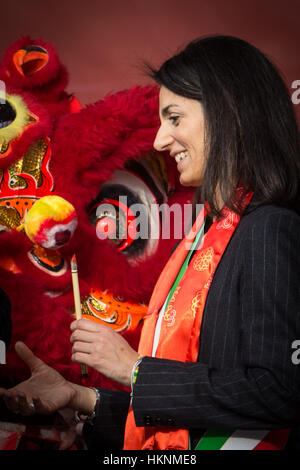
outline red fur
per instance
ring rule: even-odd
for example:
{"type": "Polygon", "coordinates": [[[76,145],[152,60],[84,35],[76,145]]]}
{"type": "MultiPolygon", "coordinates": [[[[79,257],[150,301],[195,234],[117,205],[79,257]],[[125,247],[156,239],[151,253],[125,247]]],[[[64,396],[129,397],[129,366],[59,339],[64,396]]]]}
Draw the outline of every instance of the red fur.
{"type": "MultiPolygon", "coordinates": [[[[135,266],[131,265],[126,257],[107,241],[99,240],[96,235],[95,227],[91,225],[87,213],[87,207],[96,197],[102,184],[110,178],[116,169],[122,169],[129,159],[140,159],[148,152],[153,150],[153,142],[158,126],[158,89],[150,86],[133,88],[109,96],[77,113],[63,116],[55,124],[51,137],[52,155],[49,168],[54,178],[54,193],[64,197],[75,206],[79,224],[69,243],[59,250],[68,264],[74,252],[77,257],[82,298],[88,294],[91,287],[110,290],[113,294],[133,302],[148,302],[156,281],[176,241],[172,238],[168,240],[160,240],[156,253],[135,266]]],[[[16,275],[0,269],[0,285],[10,296],[12,304],[13,336],[7,359],[7,366],[0,369],[6,380],[16,382],[24,378],[28,372],[15,355],[13,348],[15,341],[22,340],[40,357],[70,380],[81,384],[80,366],[71,362],[70,330],[69,326],[72,319],[73,298],[70,271],[59,277],[52,277],[34,266],[27,255],[33,246],[23,233],[10,232],[1,235],[0,257],[12,256],[22,273],[16,275]],[[51,298],[44,294],[48,291],[62,293],[57,297],[51,298]]],[[[174,193],[168,201],[182,205],[192,198],[192,192],[180,186],[174,163],[166,156],[170,180],[175,182],[174,193]]],[[[121,389],[122,387],[90,369],[85,384],[121,389]]],[[[122,333],[136,349],[141,327],[136,330],[122,333]]],[[[47,120],[42,113],[41,125],[47,120]]]]}
{"type": "Polygon", "coordinates": [[[3,81],[8,81],[11,85],[15,87],[34,91],[41,95],[45,96],[50,93],[54,94],[58,97],[60,93],[64,90],[68,82],[68,74],[65,68],[60,62],[58,55],[53,45],[39,38],[37,40],[27,36],[19,39],[10,46],[5,52],[1,62],[0,72],[0,76],[3,81]],[[39,46],[46,50],[48,54],[48,61],[45,67],[30,76],[25,76],[20,74],[13,61],[13,55],[20,49],[33,45],[39,46]]]}
{"type": "Polygon", "coordinates": [[[41,39],[34,39],[28,36],[19,39],[6,50],[0,64],[0,80],[4,81],[7,87],[11,86],[18,90],[32,93],[37,101],[46,109],[50,116],[56,119],[60,116],[71,112],[71,95],[65,91],[68,84],[68,73],[64,65],[62,65],[56,50],[52,44],[41,39]],[[42,69],[27,77],[20,74],[13,61],[13,57],[14,53],[23,48],[31,45],[40,46],[48,52],[48,62],[42,69]]]}

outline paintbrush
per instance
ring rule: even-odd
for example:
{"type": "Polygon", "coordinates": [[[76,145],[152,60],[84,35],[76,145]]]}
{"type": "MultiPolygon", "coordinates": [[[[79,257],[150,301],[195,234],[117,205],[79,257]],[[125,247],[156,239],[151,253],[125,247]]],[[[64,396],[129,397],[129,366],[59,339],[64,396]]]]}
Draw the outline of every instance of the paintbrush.
{"type": "MultiPolygon", "coordinates": [[[[80,292],[79,287],[78,272],[76,256],[75,253],[72,257],[71,262],[71,267],[72,279],[73,289],[74,299],[75,309],[76,319],[78,320],[82,318],[81,311],[80,292]]],[[[87,371],[87,367],[85,364],[81,364],[81,374],[83,378],[86,378],[88,374],[87,371]]]]}

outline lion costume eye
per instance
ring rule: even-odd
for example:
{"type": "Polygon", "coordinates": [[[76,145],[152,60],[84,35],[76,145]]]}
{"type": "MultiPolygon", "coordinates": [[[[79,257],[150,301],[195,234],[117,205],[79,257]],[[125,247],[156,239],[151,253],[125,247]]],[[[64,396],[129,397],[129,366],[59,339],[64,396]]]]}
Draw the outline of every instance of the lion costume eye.
{"type": "Polygon", "coordinates": [[[111,179],[102,185],[95,201],[90,205],[88,212],[91,222],[95,227],[98,239],[108,239],[117,246],[118,250],[130,258],[144,258],[154,254],[157,248],[160,236],[161,224],[161,215],[159,209],[159,205],[167,200],[167,185],[164,172],[159,170],[160,156],[149,155],[140,160],[127,162],[125,169],[115,171],[111,179]],[[156,169],[153,168],[156,163],[156,169]]]}
{"type": "Polygon", "coordinates": [[[9,102],[7,101],[6,101],[1,104],[0,102],[0,129],[4,128],[8,126],[15,120],[16,116],[16,112],[9,102]]]}
{"type": "Polygon", "coordinates": [[[18,95],[11,95],[7,94],[0,104],[0,157],[8,153],[11,142],[22,134],[28,126],[38,121],[38,118],[32,113],[28,109],[22,98],[18,95]]]}
{"type": "MultiPolygon", "coordinates": [[[[125,199],[124,196],[117,199],[105,198],[93,206],[90,213],[91,221],[96,226],[96,233],[99,239],[110,239],[117,246],[119,251],[123,251],[132,244],[136,237],[137,229],[135,216],[128,206],[121,199],[125,199]]],[[[125,188],[121,187],[120,189],[124,195],[125,188]]],[[[104,197],[102,192],[102,197],[104,197]]]]}
{"type": "Polygon", "coordinates": [[[31,45],[24,48],[20,49],[15,53],[13,57],[13,61],[19,73],[23,76],[29,77],[40,70],[45,67],[48,62],[49,58],[48,52],[43,48],[35,45],[31,45]]]}

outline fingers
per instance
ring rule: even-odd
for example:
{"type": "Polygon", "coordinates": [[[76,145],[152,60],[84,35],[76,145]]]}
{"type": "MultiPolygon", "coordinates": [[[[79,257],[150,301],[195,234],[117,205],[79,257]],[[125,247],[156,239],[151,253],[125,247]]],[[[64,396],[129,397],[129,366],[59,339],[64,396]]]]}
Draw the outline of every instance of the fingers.
{"type": "Polygon", "coordinates": [[[19,408],[18,406],[18,402],[19,400],[18,396],[11,394],[7,391],[5,395],[3,397],[4,402],[8,409],[15,413],[17,413],[19,408]]]}
{"type": "Polygon", "coordinates": [[[5,396],[3,397],[6,405],[8,409],[17,414],[19,413],[25,416],[30,416],[36,412],[35,407],[33,401],[29,401],[24,394],[20,392],[16,393],[7,392],[5,396]]]}
{"type": "Polygon", "coordinates": [[[70,339],[71,343],[73,343],[76,341],[88,342],[89,343],[98,342],[100,338],[102,339],[107,338],[110,342],[111,335],[117,335],[117,333],[109,327],[86,319],[81,319],[73,322],[70,327],[72,332],[70,339]]]}
{"type": "Polygon", "coordinates": [[[32,402],[34,406],[34,409],[36,413],[43,414],[45,415],[53,413],[53,411],[49,410],[46,408],[38,397],[33,397],[32,402]]]}
{"type": "Polygon", "coordinates": [[[35,407],[33,401],[28,402],[25,396],[23,395],[19,397],[19,400],[18,407],[19,405],[18,412],[25,416],[30,416],[35,413],[35,407]]]}
{"type": "Polygon", "coordinates": [[[71,358],[73,362],[78,362],[82,364],[84,364],[88,366],[94,366],[94,363],[92,362],[92,358],[90,354],[79,352],[75,352],[74,354],[73,352],[71,358]]]}
{"type": "Polygon", "coordinates": [[[72,353],[80,352],[90,354],[92,351],[91,343],[85,342],[75,341],[72,348],[72,353]]]}
{"type": "Polygon", "coordinates": [[[70,338],[70,341],[73,345],[73,343],[78,342],[93,343],[97,338],[97,333],[92,332],[78,329],[74,330],[70,338]]]}
{"type": "Polygon", "coordinates": [[[82,330],[83,330],[91,332],[100,332],[104,330],[102,329],[108,329],[110,328],[106,326],[84,318],[81,318],[83,319],[73,321],[70,326],[72,332],[73,331],[77,329],[82,330]]]}
{"type": "Polygon", "coordinates": [[[19,341],[15,344],[15,349],[18,355],[28,366],[31,370],[32,371],[44,362],[39,359],[33,353],[23,342],[19,341]]]}
{"type": "MultiPolygon", "coordinates": [[[[103,326],[89,320],[83,319],[74,321],[71,325],[71,329],[72,333],[69,341],[73,344],[72,350],[72,354],[71,358],[73,362],[78,362],[90,366],[92,365],[91,358],[92,353],[96,351],[102,342],[102,336],[99,337],[99,332],[103,331],[101,327],[103,326]]],[[[106,327],[103,328],[107,329],[106,327]]]]}

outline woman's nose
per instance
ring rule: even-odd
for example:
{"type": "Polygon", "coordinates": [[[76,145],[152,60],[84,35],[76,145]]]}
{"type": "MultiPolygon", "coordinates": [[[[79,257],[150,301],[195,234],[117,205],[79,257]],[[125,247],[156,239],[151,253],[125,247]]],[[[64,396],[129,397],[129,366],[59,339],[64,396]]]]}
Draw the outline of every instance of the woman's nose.
{"type": "Polygon", "coordinates": [[[156,135],[153,146],[158,151],[162,151],[166,150],[171,143],[172,141],[172,137],[168,132],[167,133],[165,128],[161,125],[156,135]]]}

